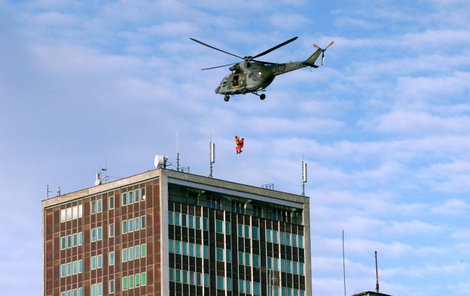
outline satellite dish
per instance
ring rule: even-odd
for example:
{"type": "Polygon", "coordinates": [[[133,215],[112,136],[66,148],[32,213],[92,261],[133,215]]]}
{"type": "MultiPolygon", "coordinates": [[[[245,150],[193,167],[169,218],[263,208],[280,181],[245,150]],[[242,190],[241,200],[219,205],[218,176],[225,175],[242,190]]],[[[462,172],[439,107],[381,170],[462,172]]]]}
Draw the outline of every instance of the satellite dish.
{"type": "Polygon", "coordinates": [[[102,184],[101,178],[101,174],[100,173],[96,173],[95,185],[97,186],[102,184]]]}
{"type": "Polygon", "coordinates": [[[161,155],[156,154],[154,160],[154,164],[155,168],[164,168],[166,167],[166,163],[168,159],[168,157],[161,155]]]}

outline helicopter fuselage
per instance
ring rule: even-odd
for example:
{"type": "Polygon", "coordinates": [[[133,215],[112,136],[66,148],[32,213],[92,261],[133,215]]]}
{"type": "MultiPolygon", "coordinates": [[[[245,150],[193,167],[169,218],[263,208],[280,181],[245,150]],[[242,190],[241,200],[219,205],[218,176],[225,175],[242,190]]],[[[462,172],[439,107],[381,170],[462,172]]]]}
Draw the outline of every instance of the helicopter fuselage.
{"type": "Polygon", "coordinates": [[[265,93],[259,94],[258,92],[263,91],[272,83],[276,76],[305,67],[317,68],[316,61],[321,55],[323,66],[324,52],[335,42],[331,41],[329,45],[323,49],[316,45],[312,45],[318,49],[310,55],[306,60],[294,62],[282,63],[274,63],[257,60],[257,58],[265,55],[297,39],[299,37],[294,37],[277,45],[256,55],[243,57],[229,52],[213,46],[193,38],[190,39],[200,44],[223,53],[242,59],[243,61],[238,63],[205,68],[201,70],[207,70],[230,66],[231,73],[225,76],[215,90],[215,93],[224,95],[224,101],[229,101],[231,95],[252,93],[260,97],[263,101],[266,97],[265,93]]]}
{"type": "Polygon", "coordinates": [[[259,91],[263,91],[266,87],[270,85],[276,76],[298,69],[310,66],[302,60],[302,62],[276,63],[266,63],[255,61],[248,62],[244,61],[236,64],[230,67],[231,73],[225,76],[218,87],[216,88],[215,93],[219,94],[228,95],[255,93],[259,91]]]}

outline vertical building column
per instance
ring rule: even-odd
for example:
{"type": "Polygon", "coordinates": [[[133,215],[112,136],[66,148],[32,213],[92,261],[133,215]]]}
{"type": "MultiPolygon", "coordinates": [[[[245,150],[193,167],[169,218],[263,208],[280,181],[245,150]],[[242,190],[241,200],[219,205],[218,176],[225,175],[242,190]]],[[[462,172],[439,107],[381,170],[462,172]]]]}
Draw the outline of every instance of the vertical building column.
{"type": "Polygon", "coordinates": [[[161,259],[161,283],[160,290],[162,294],[169,296],[170,287],[169,284],[169,253],[168,244],[169,240],[168,225],[168,202],[169,198],[168,185],[168,178],[164,170],[160,170],[160,213],[161,221],[160,225],[161,241],[160,245],[161,259]]]}
{"type": "Polygon", "coordinates": [[[305,252],[304,256],[305,260],[305,276],[306,292],[306,296],[312,296],[312,278],[311,255],[311,235],[310,230],[311,232],[310,221],[310,213],[309,198],[306,198],[305,202],[303,206],[303,222],[304,228],[305,248],[305,252]]]}

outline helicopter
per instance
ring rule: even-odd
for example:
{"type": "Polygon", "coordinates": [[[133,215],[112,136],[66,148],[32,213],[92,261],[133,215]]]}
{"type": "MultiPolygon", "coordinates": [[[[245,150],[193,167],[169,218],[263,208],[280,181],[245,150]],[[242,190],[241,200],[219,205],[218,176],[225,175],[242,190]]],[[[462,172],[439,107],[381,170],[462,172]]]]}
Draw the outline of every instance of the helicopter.
{"type": "Polygon", "coordinates": [[[243,57],[210,45],[194,38],[189,38],[193,41],[210,48],[243,60],[242,62],[235,63],[200,69],[203,70],[209,70],[229,66],[230,73],[223,78],[219,86],[215,89],[215,93],[224,95],[224,101],[228,102],[231,95],[251,93],[258,96],[263,101],[266,97],[265,93],[259,93],[264,91],[270,85],[276,76],[292,71],[306,67],[319,68],[315,63],[321,53],[321,65],[324,64],[325,51],[335,43],[332,40],[324,49],[315,44],[312,45],[318,49],[310,56],[306,60],[302,61],[283,63],[275,63],[256,60],[257,58],[265,55],[296,40],[298,35],[277,45],[254,56],[247,56],[243,57]]]}

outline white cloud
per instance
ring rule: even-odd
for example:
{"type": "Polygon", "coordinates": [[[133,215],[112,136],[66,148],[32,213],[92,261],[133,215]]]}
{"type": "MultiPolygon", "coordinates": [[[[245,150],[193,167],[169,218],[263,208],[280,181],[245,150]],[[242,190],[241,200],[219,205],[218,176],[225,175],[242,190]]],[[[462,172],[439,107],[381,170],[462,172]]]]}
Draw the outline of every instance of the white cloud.
{"type": "Polygon", "coordinates": [[[390,232],[399,235],[415,235],[418,233],[425,235],[434,235],[443,231],[444,231],[443,227],[438,225],[432,224],[417,220],[412,220],[410,221],[402,221],[404,222],[393,221],[390,226],[385,229],[386,232],[390,232]]]}
{"type": "Polygon", "coordinates": [[[456,199],[450,199],[441,204],[437,205],[436,206],[432,208],[432,212],[436,214],[442,215],[457,216],[463,216],[467,215],[470,210],[470,205],[466,202],[462,200],[456,199]]]}
{"type": "Polygon", "coordinates": [[[443,116],[435,115],[420,111],[394,110],[378,119],[375,127],[379,132],[388,133],[397,133],[407,135],[419,136],[420,137],[438,134],[466,134],[470,132],[466,127],[470,125],[470,117],[464,116],[443,116]]]}

